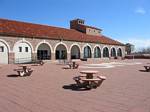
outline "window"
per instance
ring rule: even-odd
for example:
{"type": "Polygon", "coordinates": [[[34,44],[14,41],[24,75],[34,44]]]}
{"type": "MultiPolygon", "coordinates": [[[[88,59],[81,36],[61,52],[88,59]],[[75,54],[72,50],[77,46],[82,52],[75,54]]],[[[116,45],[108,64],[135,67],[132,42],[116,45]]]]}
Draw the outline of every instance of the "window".
{"type": "Polygon", "coordinates": [[[4,46],[0,46],[0,52],[4,52],[4,46]]]}
{"type": "Polygon", "coordinates": [[[25,52],[28,52],[28,47],[25,47],[25,52]]]}
{"type": "Polygon", "coordinates": [[[22,52],[22,47],[19,47],[19,52],[22,52]]]}

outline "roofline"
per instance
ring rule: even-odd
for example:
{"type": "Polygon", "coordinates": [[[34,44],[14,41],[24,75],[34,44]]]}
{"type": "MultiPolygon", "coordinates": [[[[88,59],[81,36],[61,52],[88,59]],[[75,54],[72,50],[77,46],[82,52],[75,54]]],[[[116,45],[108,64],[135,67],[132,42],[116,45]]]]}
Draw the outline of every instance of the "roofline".
{"type": "MultiPolygon", "coordinates": [[[[69,41],[73,41],[74,40],[64,39],[59,38],[59,39],[47,37],[45,36],[46,37],[42,36],[44,37],[32,36],[27,36],[23,35],[19,34],[21,35],[11,34],[0,33],[0,36],[9,36],[18,37],[31,38],[45,39],[59,40],[69,41]]],[[[96,43],[97,45],[97,43],[101,44],[114,45],[125,46],[125,45],[121,43],[122,44],[111,44],[107,43],[95,42],[85,41],[87,42],[83,41],[80,41],[76,40],[76,42],[88,43],[86,42],[91,43],[96,43]]]]}

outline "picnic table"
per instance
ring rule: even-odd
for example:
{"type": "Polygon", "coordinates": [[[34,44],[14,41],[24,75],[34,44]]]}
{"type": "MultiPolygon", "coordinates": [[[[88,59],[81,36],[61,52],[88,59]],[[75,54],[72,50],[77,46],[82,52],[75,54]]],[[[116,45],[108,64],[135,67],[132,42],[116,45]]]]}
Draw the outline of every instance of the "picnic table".
{"type": "Polygon", "coordinates": [[[80,64],[78,64],[74,61],[69,63],[68,63],[70,70],[72,68],[73,69],[77,69],[79,65],[80,64]]]}
{"type": "Polygon", "coordinates": [[[150,66],[148,65],[143,67],[145,68],[147,72],[150,72],[150,66]]]}
{"type": "Polygon", "coordinates": [[[27,65],[21,65],[18,67],[22,67],[20,68],[14,69],[14,71],[17,71],[20,77],[21,76],[27,76],[32,75],[30,74],[34,71],[30,69],[32,68],[27,67],[27,65]]]}
{"type": "MultiPolygon", "coordinates": [[[[93,74],[97,74],[98,72],[99,71],[89,70],[83,70],[85,71],[80,71],[81,75],[82,74],[86,74],[86,78],[88,79],[92,79],[93,78],[93,74]]],[[[82,76],[83,76],[84,75],[82,75],[82,76]]]]}
{"type": "Polygon", "coordinates": [[[81,74],[83,74],[73,78],[76,82],[79,87],[84,88],[82,87],[92,89],[93,88],[97,88],[99,85],[100,87],[100,85],[103,81],[104,80],[107,78],[104,76],[98,76],[94,77],[93,75],[98,73],[98,71],[90,70],[83,70],[85,71],[80,71],[81,74]]]}

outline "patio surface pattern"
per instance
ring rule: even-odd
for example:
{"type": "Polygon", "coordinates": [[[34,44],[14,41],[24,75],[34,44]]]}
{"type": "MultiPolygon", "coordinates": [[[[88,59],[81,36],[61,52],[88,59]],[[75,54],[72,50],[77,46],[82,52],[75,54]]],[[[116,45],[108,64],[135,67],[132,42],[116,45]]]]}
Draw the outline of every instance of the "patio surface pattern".
{"type": "MultiPolygon", "coordinates": [[[[0,112],[150,112],[150,72],[145,72],[143,66],[147,64],[150,60],[138,60],[119,60],[114,62],[119,63],[131,63],[130,65],[128,64],[121,66],[117,66],[110,68],[85,68],[79,67],[79,69],[62,69],[63,65],[60,65],[56,63],[46,63],[42,66],[29,66],[34,70],[31,76],[23,77],[17,77],[16,75],[17,73],[12,70],[19,67],[16,65],[0,65],[0,112]],[[79,75],[81,70],[87,70],[85,69],[98,70],[100,75],[104,75],[108,78],[103,82],[101,86],[96,89],[88,90],[76,90],[71,88],[71,84],[75,83],[72,77],[79,75]],[[139,64],[132,64],[134,63],[141,63],[139,64]]],[[[80,66],[87,64],[93,63],[91,62],[79,62],[80,66]]],[[[94,65],[95,64],[105,63],[103,61],[94,61],[94,65]]]]}

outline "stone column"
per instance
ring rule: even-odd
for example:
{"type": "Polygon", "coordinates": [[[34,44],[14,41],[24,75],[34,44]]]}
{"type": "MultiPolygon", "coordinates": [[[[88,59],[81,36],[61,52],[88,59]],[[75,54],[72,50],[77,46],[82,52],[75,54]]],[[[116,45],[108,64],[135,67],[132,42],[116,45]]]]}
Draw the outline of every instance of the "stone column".
{"type": "Polygon", "coordinates": [[[13,64],[15,60],[15,53],[13,52],[9,52],[8,55],[8,64],[13,64]]]}
{"type": "Polygon", "coordinates": [[[94,53],[92,53],[91,56],[92,59],[94,59],[94,53]]]}
{"type": "Polygon", "coordinates": [[[51,53],[51,60],[55,60],[55,53],[51,53]]]}
{"type": "Polygon", "coordinates": [[[80,58],[84,58],[84,57],[83,53],[80,53],[80,58]]]}
{"type": "Polygon", "coordinates": [[[71,54],[69,53],[67,53],[67,60],[71,60],[71,54]]]}
{"type": "Polygon", "coordinates": [[[38,53],[34,52],[32,54],[32,60],[37,60],[37,54],[38,53]]]}

